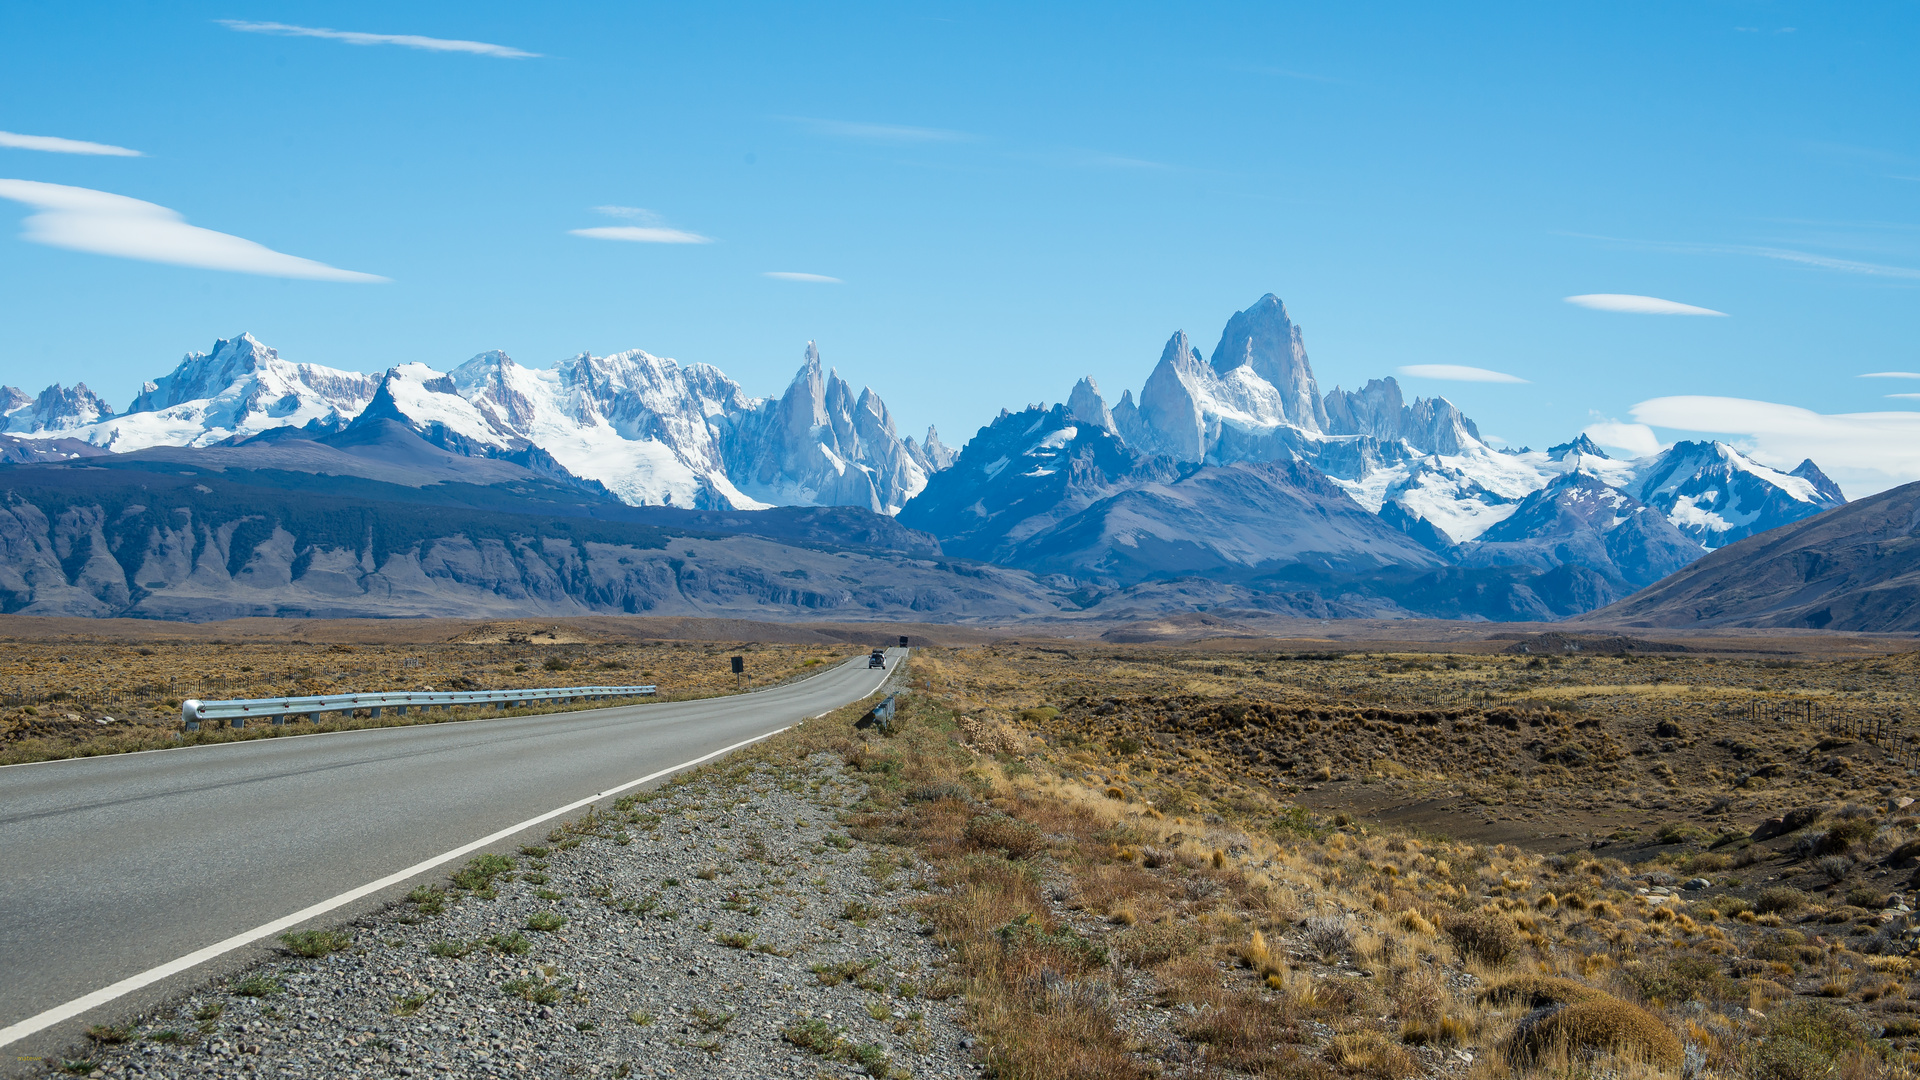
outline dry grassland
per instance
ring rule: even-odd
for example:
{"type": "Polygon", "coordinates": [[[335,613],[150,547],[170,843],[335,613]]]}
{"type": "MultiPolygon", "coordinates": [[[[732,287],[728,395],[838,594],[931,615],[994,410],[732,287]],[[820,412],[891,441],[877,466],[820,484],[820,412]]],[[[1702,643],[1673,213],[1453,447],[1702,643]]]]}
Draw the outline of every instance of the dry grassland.
{"type": "Polygon", "coordinates": [[[1679,1076],[1797,1080],[1911,1075],[1920,1061],[1920,1008],[1911,907],[1920,818],[1907,812],[1912,776],[1887,748],[1789,720],[1753,719],[1745,703],[1820,697],[1853,715],[1899,717],[1909,707],[1916,657],[1897,654],[1814,664],[1687,655],[1544,660],[1522,656],[1301,657],[1046,643],[918,653],[902,735],[841,742],[846,758],[878,780],[858,836],[917,846],[940,866],[950,891],[923,906],[943,940],[997,1077],[1287,1076],[1679,1076]]]}
{"type": "MultiPolygon", "coordinates": [[[[441,627],[442,638],[412,641],[389,630],[368,641],[304,640],[290,636],[231,638],[180,635],[168,626],[148,639],[124,634],[0,637],[0,764],[359,727],[438,722],[496,714],[490,707],[382,716],[325,714],[321,722],[184,732],[179,710],[181,701],[346,693],[355,691],[513,689],[581,685],[658,685],[662,701],[735,692],[728,657],[743,654],[753,688],[808,675],[863,649],[846,644],[782,644],[611,639],[562,624],[511,623],[441,627]]],[[[546,706],[517,712],[558,711],[546,706]]]]}

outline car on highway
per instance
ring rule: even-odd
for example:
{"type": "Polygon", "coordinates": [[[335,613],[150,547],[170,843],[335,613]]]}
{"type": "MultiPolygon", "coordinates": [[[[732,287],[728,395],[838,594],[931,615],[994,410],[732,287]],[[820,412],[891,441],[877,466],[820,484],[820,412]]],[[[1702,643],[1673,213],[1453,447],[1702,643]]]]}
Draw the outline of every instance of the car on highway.
{"type": "Polygon", "coordinates": [[[873,669],[877,668],[884,669],[886,665],[884,651],[880,649],[876,648],[871,653],[868,659],[868,668],[873,669]]]}

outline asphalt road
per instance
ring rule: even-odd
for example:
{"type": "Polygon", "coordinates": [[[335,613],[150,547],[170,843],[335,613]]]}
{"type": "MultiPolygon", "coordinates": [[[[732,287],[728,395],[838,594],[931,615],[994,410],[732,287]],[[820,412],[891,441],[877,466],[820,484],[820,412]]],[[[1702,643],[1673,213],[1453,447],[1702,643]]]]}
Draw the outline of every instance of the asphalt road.
{"type": "MultiPolygon", "coordinates": [[[[555,809],[858,700],[877,689],[905,653],[891,649],[886,672],[868,669],[864,656],[798,683],[746,695],[504,719],[355,731],[0,768],[0,1032],[51,1009],[555,809]]],[[[16,1032],[8,1056],[75,1033],[115,1012],[104,1006],[39,1033],[16,1032]]],[[[453,863],[416,876],[444,876],[453,863]]]]}

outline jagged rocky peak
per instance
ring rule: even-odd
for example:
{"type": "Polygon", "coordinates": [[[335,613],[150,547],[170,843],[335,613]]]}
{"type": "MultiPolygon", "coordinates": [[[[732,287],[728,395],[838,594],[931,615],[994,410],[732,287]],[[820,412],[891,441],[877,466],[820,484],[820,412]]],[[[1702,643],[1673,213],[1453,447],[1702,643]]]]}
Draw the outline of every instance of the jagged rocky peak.
{"type": "Polygon", "coordinates": [[[1808,460],[1789,474],[1758,463],[1727,444],[1716,441],[1679,441],[1644,464],[1631,488],[1638,498],[1666,513],[1678,528],[1708,548],[1716,548],[1845,503],[1844,494],[1808,460]]]}
{"type": "Polygon", "coordinates": [[[1277,391],[1286,421],[1309,431],[1325,431],[1328,417],[1312,372],[1299,326],[1293,324],[1281,300],[1269,292],[1248,308],[1231,316],[1211,357],[1211,367],[1223,376],[1245,365],[1277,391]]]}
{"type": "Polygon", "coordinates": [[[861,506],[879,513],[894,514],[924,487],[932,463],[923,449],[897,436],[888,408],[869,387],[857,396],[835,370],[824,368],[816,343],[808,341],[800,370],[780,397],[725,420],[722,442],[728,477],[745,495],[764,503],[861,506]]]}
{"type": "Polygon", "coordinates": [[[1407,410],[1402,435],[1411,444],[1430,453],[1457,455],[1482,443],[1477,425],[1445,397],[1419,398],[1407,410]]]}
{"type": "Polygon", "coordinates": [[[158,380],[145,383],[141,392],[129,407],[129,413],[156,411],[189,401],[213,397],[242,377],[278,359],[278,353],[243,331],[233,338],[217,339],[210,350],[204,353],[188,353],[174,371],[158,380]]]}
{"type": "Polygon", "coordinates": [[[143,385],[142,391],[128,408],[128,414],[156,412],[195,402],[229,401],[237,419],[257,412],[271,418],[303,411],[331,413],[343,424],[370,400],[379,380],[375,376],[312,364],[287,362],[273,349],[244,332],[232,338],[217,340],[208,352],[188,354],[170,375],[143,385]]]}
{"type": "Polygon", "coordinates": [[[1582,433],[1572,441],[1550,447],[1547,453],[1550,460],[1561,461],[1572,454],[1608,459],[1609,455],[1586,434],[1582,433]]]}
{"type": "Polygon", "coordinates": [[[1121,435],[1130,443],[1150,452],[1164,452],[1177,460],[1194,461],[1203,459],[1207,449],[1203,397],[1196,393],[1212,373],[1183,330],[1173,333],[1142,389],[1137,410],[1126,396],[1115,414],[1121,435]]]}
{"type": "Polygon", "coordinates": [[[1116,432],[1114,416],[1104,401],[1096,381],[1090,375],[1080,379],[1074,386],[1067,403],[1069,410],[1078,421],[1099,427],[1109,432],[1116,432]]]}
{"type": "Polygon", "coordinates": [[[923,442],[918,443],[910,436],[903,441],[908,452],[929,476],[950,468],[956,459],[957,453],[940,441],[937,431],[933,425],[929,425],[923,442]]]}
{"type": "Polygon", "coordinates": [[[1418,399],[1410,406],[1404,404],[1400,387],[1393,377],[1369,380],[1361,389],[1349,392],[1336,387],[1324,400],[1328,422],[1327,433],[1338,435],[1365,435],[1384,442],[1401,440],[1428,454],[1456,455],[1481,443],[1476,424],[1447,399],[1440,397],[1418,399]]]}
{"type": "Polygon", "coordinates": [[[29,397],[15,387],[0,387],[0,431],[19,433],[34,433],[66,430],[94,423],[114,415],[111,406],[95,394],[83,382],[69,388],[57,383],[46,388],[36,397],[29,397]]]}
{"type": "Polygon", "coordinates": [[[1339,435],[1365,435],[1384,440],[1400,438],[1405,405],[1401,390],[1394,377],[1382,379],[1371,379],[1357,391],[1346,391],[1337,386],[1326,395],[1323,404],[1328,421],[1327,432],[1339,435]]]}
{"type": "Polygon", "coordinates": [[[1843,504],[1847,501],[1840,487],[1820,470],[1811,458],[1806,458],[1788,474],[1807,480],[1821,497],[1835,505],[1843,504]]]}
{"type": "Polygon", "coordinates": [[[494,422],[520,432],[531,426],[535,419],[536,407],[525,378],[526,371],[502,350],[489,350],[478,354],[456,367],[450,374],[459,395],[492,415],[494,422]]]}

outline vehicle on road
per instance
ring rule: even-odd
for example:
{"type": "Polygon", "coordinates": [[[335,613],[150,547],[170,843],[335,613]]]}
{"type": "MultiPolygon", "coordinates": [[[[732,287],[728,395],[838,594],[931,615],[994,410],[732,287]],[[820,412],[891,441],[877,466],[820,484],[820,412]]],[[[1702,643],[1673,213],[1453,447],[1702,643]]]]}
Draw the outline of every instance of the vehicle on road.
{"type": "Polygon", "coordinates": [[[871,653],[868,659],[868,669],[884,669],[886,665],[884,651],[876,647],[871,653]]]}

